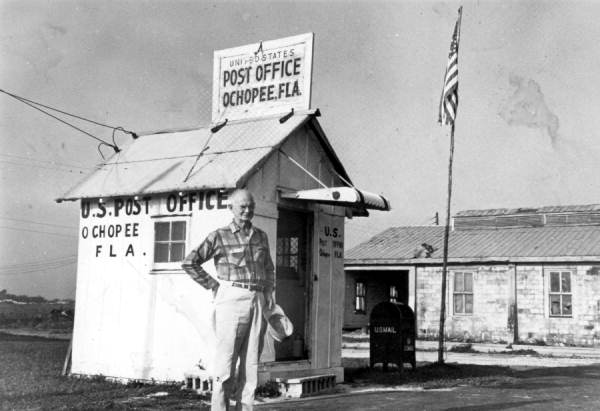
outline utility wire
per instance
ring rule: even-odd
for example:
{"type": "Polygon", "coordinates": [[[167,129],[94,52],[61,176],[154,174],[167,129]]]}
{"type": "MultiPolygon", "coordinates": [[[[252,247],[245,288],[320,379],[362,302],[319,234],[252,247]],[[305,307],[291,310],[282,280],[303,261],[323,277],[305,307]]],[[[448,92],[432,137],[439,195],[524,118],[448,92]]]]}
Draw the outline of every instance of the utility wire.
{"type": "Polygon", "coordinates": [[[19,272],[27,270],[35,270],[47,268],[51,268],[55,266],[61,266],[67,264],[75,263],[77,259],[69,259],[67,260],[57,261],[34,265],[28,265],[16,266],[12,267],[0,268],[0,273],[4,273],[19,272]]]}
{"type": "Polygon", "coordinates": [[[46,111],[39,108],[34,105],[15,96],[0,89],[0,92],[3,92],[13,97],[27,105],[53,118],[60,122],[69,126],[84,134],[88,135],[90,137],[104,144],[114,148],[116,147],[109,143],[69,123],[54,115],[49,113],[46,111]]]}
{"type": "Polygon", "coordinates": [[[74,238],[77,236],[73,235],[68,235],[59,233],[55,233],[43,231],[34,230],[21,228],[12,227],[4,226],[0,226],[0,228],[9,229],[18,231],[29,232],[44,234],[51,235],[66,237],[70,238],[74,238]]]}
{"type": "Polygon", "coordinates": [[[54,270],[60,268],[66,267],[71,265],[76,264],[76,260],[71,262],[68,262],[60,264],[54,264],[43,267],[31,269],[15,270],[10,271],[0,272],[0,275],[5,275],[26,274],[30,273],[43,272],[49,270],[54,270]]]}
{"type": "MultiPolygon", "coordinates": [[[[102,165],[116,165],[138,163],[149,162],[161,160],[168,160],[197,157],[200,154],[197,153],[193,154],[189,154],[176,156],[162,157],[158,157],[138,160],[120,161],[105,163],[102,165]]],[[[270,148],[273,147],[268,145],[266,146],[262,146],[246,148],[235,149],[218,151],[212,151],[208,153],[199,153],[205,155],[209,155],[213,156],[223,154],[227,154],[248,151],[270,148]]]]}
{"type": "Polygon", "coordinates": [[[20,101],[29,103],[46,108],[47,109],[55,111],[65,115],[80,119],[81,120],[89,122],[94,124],[100,126],[112,129],[115,129],[116,127],[104,124],[81,116],[66,112],[56,108],[37,102],[31,100],[14,94],[8,92],[4,90],[0,89],[0,91],[20,101]]]}
{"type": "Polygon", "coordinates": [[[14,94],[1,89],[0,89],[1,92],[45,114],[68,126],[73,128],[82,133],[112,148],[117,154],[120,150],[114,141],[114,133],[117,129],[131,135],[134,139],[138,137],[136,133],[126,130],[121,127],[116,127],[108,125],[80,116],[37,102],[14,94]],[[79,119],[100,126],[112,129],[113,131],[113,144],[103,140],[60,118],[40,108],[41,107],[55,111],[59,113],[79,119]]]}
{"type": "Polygon", "coordinates": [[[67,263],[75,262],[77,260],[74,258],[70,259],[66,259],[46,262],[44,263],[40,263],[33,265],[21,265],[9,266],[0,268],[0,271],[10,271],[35,269],[40,268],[57,265],[61,265],[67,263]]]}
{"type": "Polygon", "coordinates": [[[49,163],[53,165],[63,166],[66,167],[77,168],[81,169],[88,170],[98,169],[98,167],[87,167],[80,165],[70,164],[58,162],[51,160],[42,159],[23,156],[14,155],[6,154],[1,154],[0,152],[0,156],[4,157],[8,157],[12,159],[17,159],[24,160],[32,162],[49,163]]]}
{"type": "Polygon", "coordinates": [[[60,263],[73,260],[78,256],[74,255],[71,255],[69,256],[64,256],[47,259],[31,261],[23,263],[4,265],[0,266],[0,270],[21,268],[25,267],[27,268],[41,266],[45,264],[60,263]]]}
{"type": "Polygon", "coordinates": [[[84,170],[73,170],[57,167],[50,167],[42,165],[28,164],[21,163],[8,160],[1,160],[0,158],[0,163],[24,167],[29,167],[45,169],[65,172],[74,173],[84,174],[84,170]]]}
{"type": "Polygon", "coordinates": [[[0,215],[0,219],[21,222],[43,225],[48,226],[64,228],[73,229],[78,229],[78,227],[74,226],[70,226],[57,224],[47,223],[37,222],[32,220],[20,219],[13,218],[7,217],[1,217],[0,215]]]}

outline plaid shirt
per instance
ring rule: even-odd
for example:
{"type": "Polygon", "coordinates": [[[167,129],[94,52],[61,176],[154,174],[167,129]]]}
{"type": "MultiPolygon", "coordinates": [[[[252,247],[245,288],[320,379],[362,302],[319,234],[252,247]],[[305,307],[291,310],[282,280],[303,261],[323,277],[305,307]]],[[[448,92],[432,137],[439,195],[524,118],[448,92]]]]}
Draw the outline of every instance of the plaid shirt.
{"type": "Polygon", "coordinates": [[[265,232],[253,226],[250,227],[249,237],[245,237],[237,224],[233,221],[228,225],[210,233],[204,241],[186,257],[182,264],[182,268],[197,282],[207,289],[212,289],[218,285],[218,281],[204,270],[201,265],[212,258],[214,261],[217,272],[217,277],[222,280],[251,283],[264,286],[266,291],[271,291],[274,287],[274,266],[270,254],[267,236],[265,232]]]}

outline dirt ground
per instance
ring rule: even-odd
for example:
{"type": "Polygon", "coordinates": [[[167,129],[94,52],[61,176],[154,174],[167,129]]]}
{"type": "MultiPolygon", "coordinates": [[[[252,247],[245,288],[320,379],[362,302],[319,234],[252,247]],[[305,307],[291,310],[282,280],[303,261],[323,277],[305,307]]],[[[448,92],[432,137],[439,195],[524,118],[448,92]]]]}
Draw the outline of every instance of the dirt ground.
{"type": "MultiPolygon", "coordinates": [[[[360,342],[345,344],[343,362],[346,372],[346,382],[338,385],[333,393],[300,400],[257,398],[257,409],[279,410],[303,409],[328,410],[398,409],[400,403],[403,409],[501,409],[512,408],[535,409],[568,409],[572,404],[584,409],[599,409],[600,375],[600,351],[564,347],[559,349],[534,348],[511,350],[499,345],[473,345],[464,352],[454,352],[451,344],[446,352],[444,365],[433,364],[437,359],[436,345],[421,341],[417,345],[417,369],[384,373],[379,369],[371,370],[367,368],[369,359],[368,345],[360,342]]],[[[151,410],[208,409],[208,398],[189,391],[182,391],[180,384],[168,385],[151,385],[134,382],[125,385],[109,382],[100,375],[90,379],[61,377],[60,373],[68,346],[68,340],[51,339],[23,335],[0,334],[0,410],[35,410],[130,409],[151,410]]]]}

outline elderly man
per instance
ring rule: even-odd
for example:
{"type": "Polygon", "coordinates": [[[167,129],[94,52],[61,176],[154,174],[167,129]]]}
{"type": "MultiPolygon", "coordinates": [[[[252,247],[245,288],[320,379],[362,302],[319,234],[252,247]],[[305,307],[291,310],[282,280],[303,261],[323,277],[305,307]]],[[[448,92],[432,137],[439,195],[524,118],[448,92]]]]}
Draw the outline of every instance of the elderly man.
{"type": "Polygon", "coordinates": [[[252,410],[257,380],[258,362],[262,350],[266,324],[263,318],[263,310],[273,308],[274,270],[266,233],[252,225],[251,221],[254,215],[255,202],[251,193],[246,190],[236,190],[231,194],[229,207],[233,215],[233,221],[228,225],[210,233],[204,241],[186,257],[182,265],[183,269],[197,282],[204,287],[213,291],[215,313],[216,355],[213,372],[212,410],[225,410],[229,408],[229,398],[236,399],[236,409],[252,410]],[[214,260],[218,278],[212,277],[202,268],[202,264],[210,259],[214,260]],[[240,362],[237,381],[234,381],[236,364],[239,357],[240,362]]]}

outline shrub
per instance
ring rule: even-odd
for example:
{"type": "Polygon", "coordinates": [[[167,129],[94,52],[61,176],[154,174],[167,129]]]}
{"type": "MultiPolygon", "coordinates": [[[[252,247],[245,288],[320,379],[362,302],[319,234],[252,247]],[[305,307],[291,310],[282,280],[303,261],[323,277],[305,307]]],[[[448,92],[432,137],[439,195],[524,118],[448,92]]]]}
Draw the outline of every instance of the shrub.
{"type": "Polygon", "coordinates": [[[467,344],[462,344],[456,345],[452,347],[448,350],[449,352],[464,353],[473,353],[477,351],[473,349],[473,348],[471,343],[465,343],[467,344]]]}
{"type": "Polygon", "coordinates": [[[271,380],[256,388],[255,395],[265,398],[270,398],[279,397],[281,394],[279,383],[273,380],[271,380]]]}

